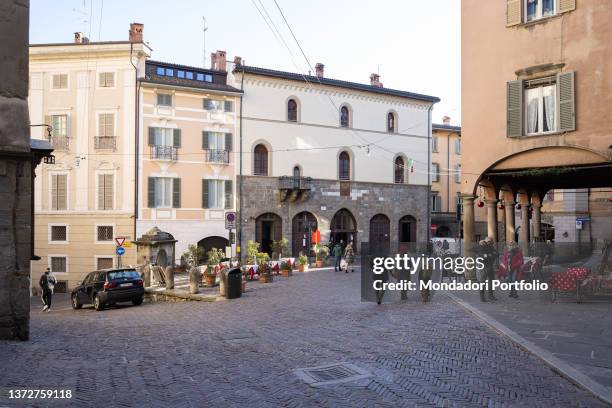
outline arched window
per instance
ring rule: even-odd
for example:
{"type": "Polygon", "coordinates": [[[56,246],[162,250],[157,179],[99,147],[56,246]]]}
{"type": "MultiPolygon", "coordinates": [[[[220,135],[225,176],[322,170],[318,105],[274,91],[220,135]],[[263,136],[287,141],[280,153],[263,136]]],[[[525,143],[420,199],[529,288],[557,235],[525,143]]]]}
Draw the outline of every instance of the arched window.
{"type": "Polygon", "coordinates": [[[289,99],[287,103],[287,120],[293,122],[297,122],[298,114],[297,109],[298,111],[298,106],[297,102],[293,99],[289,99]]]}
{"type": "Polygon", "coordinates": [[[268,176],[268,151],[266,147],[262,144],[258,144],[254,150],[254,175],[268,176]]]}
{"type": "Polygon", "coordinates": [[[393,133],[396,132],[396,120],[395,115],[393,112],[389,112],[387,118],[387,130],[389,133],[393,133]]]}
{"type": "Polygon", "coordinates": [[[350,180],[350,158],[349,154],[345,151],[344,151],[340,153],[339,158],[339,179],[342,180],[350,180]]]}
{"type": "Polygon", "coordinates": [[[350,115],[348,107],[344,106],[342,106],[340,110],[340,126],[343,127],[349,127],[349,115],[350,115]]]}
{"type": "Polygon", "coordinates": [[[395,159],[394,168],[394,182],[399,184],[403,184],[405,181],[405,166],[404,159],[400,156],[399,156],[395,159]]]}
{"type": "Polygon", "coordinates": [[[294,166],[293,171],[293,184],[295,189],[299,189],[300,185],[300,181],[301,173],[299,166],[294,166]]]}

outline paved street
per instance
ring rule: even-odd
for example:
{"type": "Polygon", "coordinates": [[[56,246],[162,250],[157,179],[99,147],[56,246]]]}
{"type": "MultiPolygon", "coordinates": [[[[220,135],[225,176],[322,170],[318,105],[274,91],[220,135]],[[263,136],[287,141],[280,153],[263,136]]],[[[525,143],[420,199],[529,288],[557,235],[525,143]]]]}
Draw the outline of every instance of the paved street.
{"type": "Polygon", "coordinates": [[[444,296],[436,295],[430,304],[421,304],[413,292],[406,304],[386,304],[360,303],[360,275],[339,273],[327,269],[280,278],[234,301],[202,302],[146,303],[142,306],[117,308],[98,312],[88,308],[77,312],[70,310],[67,298],[58,300],[56,309],[50,314],[39,313],[39,300],[34,298],[31,329],[32,339],[29,343],[0,342],[2,406],[157,406],[206,407],[310,406],[503,407],[599,407],[603,404],[552,371],[539,360],[496,333],[444,296]],[[311,388],[294,373],[294,369],[338,363],[351,363],[369,373],[370,377],[353,382],[311,388]],[[56,402],[40,401],[16,402],[5,397],[11,388],[47,388],[72,389],[73,401],[56,402]]]}

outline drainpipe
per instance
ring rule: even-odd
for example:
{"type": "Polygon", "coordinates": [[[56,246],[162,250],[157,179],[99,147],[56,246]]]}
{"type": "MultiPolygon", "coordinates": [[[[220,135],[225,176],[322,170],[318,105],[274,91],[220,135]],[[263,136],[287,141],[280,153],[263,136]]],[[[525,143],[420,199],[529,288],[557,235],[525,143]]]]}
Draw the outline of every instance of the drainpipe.
{"type": "Polygon", "coordinates": [[[243,220],[242,216],[243,188],[243,114],[243,100],[244,78],[245,74],[242,68],[241,86],[240,102],[239,121],[239,142],[240,146],[239,161],[239,192],[238,215],[238,244],[240,249],[239,262],[240,266],[242,263],[244,250],[243,241],[242,224],[243,220]]]}
{"type": "Polygon", "coordinates": [[[427,180],[428,194],[427,205],[427,240],[426,244],[428,244],[431,238],[431,198],[432,200],[431,191],[431,148],[432,126],[432,112],[434,105],[432,102],[428,110],[428,133],[427,135],[428,147],[427,149],[428,155],[427,180]]]}
{"type": "Polygon", "coordinates": [[[138,160],[139,162],[139,94],[140,84],[138,80],[138,67],[134,64],[132,55],[133,53],[133,41],[130,44],[130,62],[134,68],[135,72],[135,117],[134,121],[135,131],[135,147],[134,180],[134,217],[133,236],[133,240],[137,240],[137,226],[139,202],[139,165],[138,160]]]}

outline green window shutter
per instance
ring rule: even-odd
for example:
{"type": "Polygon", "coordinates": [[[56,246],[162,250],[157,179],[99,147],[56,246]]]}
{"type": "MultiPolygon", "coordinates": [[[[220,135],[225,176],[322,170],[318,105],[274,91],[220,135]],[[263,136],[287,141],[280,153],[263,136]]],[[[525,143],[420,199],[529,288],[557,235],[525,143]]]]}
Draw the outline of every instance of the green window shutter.
{"type": "Polygon", "coordinates": [[[233,105],[232,101],[224,101],[224,111],[227,112],[232,112],[233,110],[233,105]]]}
{"type": "Polygon", "coordinates": [[[576,129],[575,120],[575,100],[574,77],[574,72],[566,72],[557,74],[557,94],[559,110],[559,131],[573,131],[576,129]]]}
{"type": "Polygon", "coordinates": [[[155,127],[149,127],[148,130],[148,145],[150,146],[154,146],[155,144],[155,127]]]}
{"type": "Polygon", "coordinates": [[[225,197],[225,209],[231,209],[232,207],[233,196],[232,185],[233,184],[231,180],[226,180],[225,183],[224,189],[225,189],[224,193],[225,197]]]}
{"type": "Polygon", "coordinates": [[[202,208],[206,208],[205,209],[209,208],[209,180],[203,179],[202,182],[202,208]]]}
{"type": "Polygon", "coordinates": [[[181,129],[174,129],[173,132],[173,147],[178,148],[182,147],[181,146],[181,129]]]}
{"type": "Polygon", "coordinates": [[[155,178],[153,177],[148,177],[148,207],[151,208],[155,208],[155,178]]]}
{"type": "Polygon", "coordinates": [[[202,134],[202,149],[207,150],[209,149],[209,133],[211,132],[203,131],[202,134]]]}
{"type": "Polygon", "coordinates": [[[180,208],[181,206],[181,179],[179,178],[174,178],[173,181],[173,190],[172,207],[175,208],[180,208]]]}
{"type": "Polygon", "coordinates": [[[518,137],[522,136],[523,126],[523,81],[521,80],[507,82],[507,137],[518,137]]]}
{"type": "Polygon", "coordinates": [[[557,0],[559,1],[558,5],[559,9],[558,13],[563,13],[571,11],[575,9],[576,7],[576,0],[557,0]]]}
{"type": "Polygon", "coordinates": [[[522,4],[523,0],[506,0],[506,26],[512,26],[520,24],[522,21],[522,4]]]}
{"type": "Polygon", "coordinates": [[[225,150],[231,152],[233,149],[233,134],[231,133],[225,133],[225,150]]]}

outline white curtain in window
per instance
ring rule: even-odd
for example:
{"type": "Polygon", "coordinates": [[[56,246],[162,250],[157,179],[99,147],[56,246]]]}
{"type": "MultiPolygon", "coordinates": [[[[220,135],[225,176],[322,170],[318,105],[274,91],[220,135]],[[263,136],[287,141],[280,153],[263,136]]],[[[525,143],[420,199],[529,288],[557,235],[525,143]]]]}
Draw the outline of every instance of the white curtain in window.
{"type": "Polygon", "coordinates": [[[156,178],[155,181],[155,206],[159,208],[170,207],[172,206],[172,178],[156,178]]]}
{"type": "Polygon", "coordinates": [[[209,192],[208,190],[209,197],[209,208],[214,209],[220,209],[224,208],[224,180],[209,180],[209,192]]]}
{"type": "Polygon", "coordinates": [[[539,102],[538,98],[539,94],[539,88],[532,88],[526,90],[527,112],[527,133],[536,133],[538,130],[538,118],[539,102]]]}
{"type": "Polygon", "coordinates": [[[173,146],[173,129],[167,128],[155,128],[155,146],[173,146]]]}
{"type": "Polygon", "coordinates": [[[556,125],[555,120],[556,87],[553,85],[549,86],[542,87],[543,97],[543,132],[553,131],[556,125]]]}
{"type": "Polygon", "coordinates": [[[215,132],[210,132],[208,133],[209,141],[208,139],[209,144],[209,148],[212,150],[225,150],[225,133],[215,132]]]}

